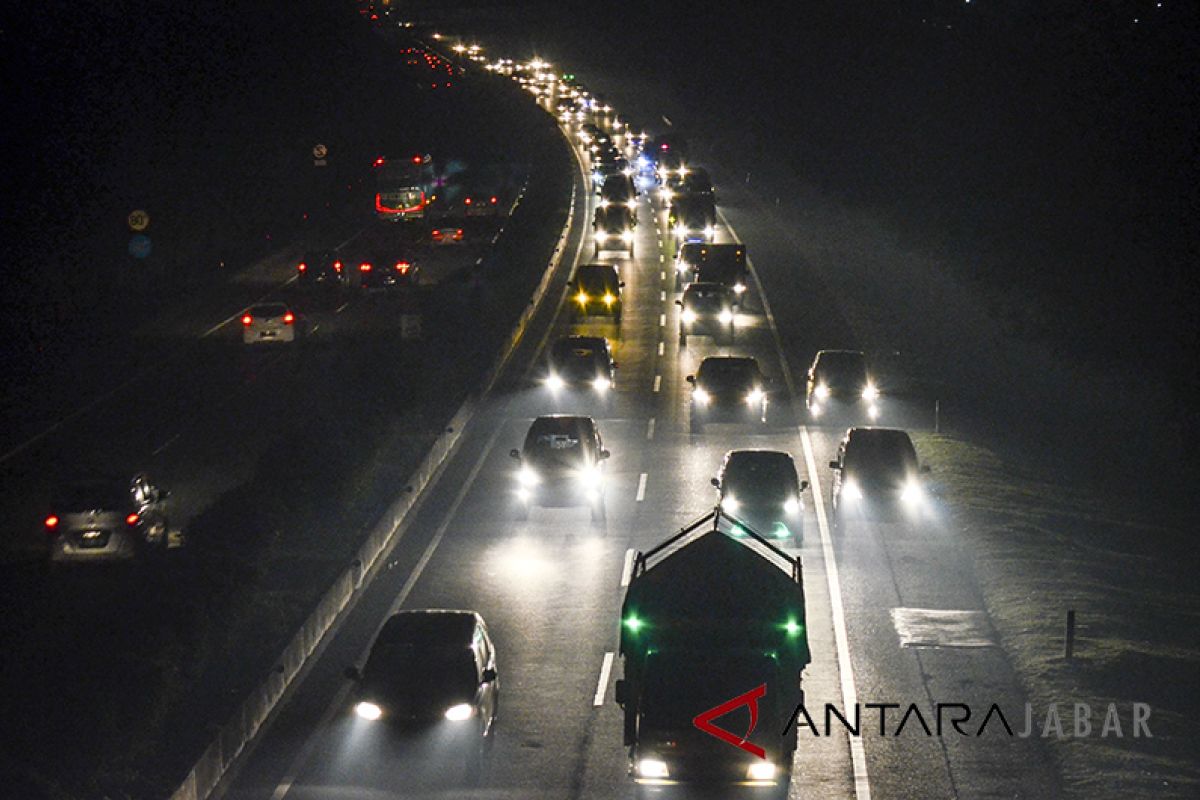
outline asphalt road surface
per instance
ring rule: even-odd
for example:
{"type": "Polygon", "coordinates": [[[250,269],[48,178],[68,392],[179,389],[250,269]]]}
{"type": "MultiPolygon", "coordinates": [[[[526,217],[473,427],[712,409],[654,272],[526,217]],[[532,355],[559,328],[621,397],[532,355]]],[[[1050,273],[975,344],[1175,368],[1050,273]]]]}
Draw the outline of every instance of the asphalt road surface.
{"type": "MultiPolygon", "coordinates": [[[[532,332],[541,343],[571,332],[600,333],[613,340],[619,369],[609,402],[553,397],[537,383],[542,351],[515,360],[379,570],[223,788],[224,797],[242,800],[367,797],[613,798],[637,796],[621,741],[621,712],[612,699],[612,681],[619,677],[618,615],[630,550],[646,550],[713,506],[716,494],[709,484],[725,451],[745,446],[791,451],[807,481],[803,543],[790,551],[803,559],[812,663],[804,675],[809,709],[871,703],[917,704],[932,727],[934,702],[969,704],[972,730],[991,704],[1023,710],[1024,699],[1002,650],[990,645],[987,623],[972,630],[973,615],[929,616],[924,610],[980,612],[984,606],[972,572],[972,558],[941,519],[935,495],[927,518],[918,523],[852,521],[830,529],[830,462],[845,427],[806,425],[793,389],[800,385],[784,368],[766,297],[753,285],[737,321],[737,338],[728,346],[698,335],[679,347],[670,239],[658,200],[642,193],[634,259],[615,259],[627,286],[621,327],[560,312],[549,330],[532,332]],[[391,611],[429,607],[475,609],[486,619],[497,647],[501,696],[496,735],[483,776],[476,785],[462,780],[454,756],[418,757],[399,749],[379,727],[353,717],[344,667],[361,663],[376,629],[391,611]],[[513,516],[514,464],[507,451],[519,446],[534,415],[551,412],[580,412],[595,415],[608,449],[607,522],[591,523],[586,509],[534,509],[525,522],[513,516]],[[710,354],[754,355],[773,381],[767,426],[709,425],[700,435],[689,435],[689,375],[710,354]],[[903,647],[898,624],[928,623],[947,647],[903,647]]],[[[982,736],[927,736],[914,720],[896,737],[894,711],[881,737],[876,716],[864,712],[861,736],[801,734],[789,791],[790,798],[1055,797],[1058,780],[1038,740],[1006,736],[995,724],[982,736]]],[[[787,258],[785,237],[726,208],[717,241],[744,241],[760,270],[787,258]]],[[[785,309],[803,316],[804,339],[816,347],[854,344],[833,306],[785,309]]],[[[921,414],[885,396],[880,424],[904,425],[921,414]]]]}

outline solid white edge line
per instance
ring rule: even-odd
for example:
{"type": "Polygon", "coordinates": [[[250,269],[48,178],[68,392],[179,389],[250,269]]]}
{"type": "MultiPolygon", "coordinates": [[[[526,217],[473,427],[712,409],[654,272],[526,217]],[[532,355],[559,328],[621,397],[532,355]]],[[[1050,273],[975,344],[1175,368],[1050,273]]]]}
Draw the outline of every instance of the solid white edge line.
{"type": "Polygon", "coordinates": [[[624,558],[621,581],[620,586],[627,587],[631,580],[635,554],[636,552],[634,548],[627,548],[624,558]]]}
{"type": "MultiPolygon", "coordinates": [[[[857,695],[850,655],[836,559],[833,549],[811,442],[807,427],[801,426],[800,431],[822,544],[838,660],[838,668],[842,690],[844,707],[849,708],[857,701],[857,695]]],[[[786,356],[775,318],[751,259],[747,256],[747,267],[772,334],[781,368],[793,407],[797,406],[799,397],[786,356]]],[[[847,735],[851,756],[855,796],[857,800],[870,800],[871,794],[862,738],[847,735]]],[[[718,209],[718,217],[735,241],[739,238],[722,211],[718,209]]]]}
{"type": "Polygon", "coordinates": [[[604,699],[614,659],[614,652],[606,652],[603,659],[600,672],[597,689],[593,701],[593,707],[601,707],[604,703],[604,699]]]}
{"type": "Polygon", "coordinates": [[[641,502],[645,499],[645,494],[648,477],[648,473],[641,473],[639,477],[635,502],[641,502]]]}

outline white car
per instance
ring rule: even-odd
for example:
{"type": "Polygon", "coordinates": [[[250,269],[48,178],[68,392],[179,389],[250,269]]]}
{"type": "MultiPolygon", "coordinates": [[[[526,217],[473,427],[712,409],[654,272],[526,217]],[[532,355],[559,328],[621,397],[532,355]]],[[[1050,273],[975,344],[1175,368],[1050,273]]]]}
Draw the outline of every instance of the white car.
{"type": "Polygon", "coordinates": [[[266,342],[294,342],[297,336],[297,315],[284,303],[274,302],[254,305],[247,309],[241,317],[244,344],[252,344],[266,342]]]}

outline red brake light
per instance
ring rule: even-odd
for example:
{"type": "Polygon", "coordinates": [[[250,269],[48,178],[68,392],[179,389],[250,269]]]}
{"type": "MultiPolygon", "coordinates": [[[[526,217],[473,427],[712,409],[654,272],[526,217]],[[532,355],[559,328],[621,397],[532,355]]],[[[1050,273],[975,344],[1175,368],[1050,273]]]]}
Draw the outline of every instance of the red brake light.
{"type": "Polygon", "coordinates": [[[284,314],[283,318],[284,324],[290,324],[294,323],[295,318],[293,312],[289,311],[284,314]]]}
{"type": "Polygon", "coordinates": [[[373,163],[373,167],[377,167],[381,166],[385,163],[385,159],[382,157],[377,157],[373,163]]]}
{"type": "Polygon", "coordinates": [[[409,262],[401,261],[396,263],[396,270],[402,273],[407,273],[411,266],[409,262]]]}
{"type": "Polygon", "coordinates": [[[136,513],[130,513],[125,519],[126,523],[130,526],[134,526],[138,524],[140,520],[140,516],[136,513]]]}
{"type": "Polygon", "coordinates": [[[443,236],[443,232],[439,229],[434,229],[431,233],[432,238],[437,239],[441,239],[443,236]]]}
{"type": "Polygon", "coordinates": [[[364,262],[359,264],[359,268],[360,272],[369,272],[373,266],[370,263],[364,262]]]}
{"type": "Polygon", "coordinates": [[[418,155],[414,155],[412,159],[412,163],[417,164],[423,163],[422,162],[422,156],[418,155]]]}
{"type": "Polygon", "coordinates": [[[465,199],[465,204],[467,205],[471,205],[472,203],[472,198],[469,197],[465,199]]]}
{"type": "Polygon", "coordinates": [[[304,263],[300,263],[298,266],[298,271],[301,272],[305,272],[308,266],[304,263]]]}
{"type": "Polygon", "coordinates": [[[253,323],[253,319],[250,314],[246,314],[242,316],[242,324],[248,326],[253,323]]]}
{"type": "Polygon", "coordinates": [[[60,520],[57,516],[52,514],[46,517],[44,521],[45,528],[48,530],[54,530],[58,525],[60,520]]]}
{"type": "Polygon", "coordinates": [[[490,203],[492,204],[496,204],[498,202],[498,198],[496,196],[492,196],[490,199],[490,203]]]}
{"type": "Polygon", "coordinates": [[[454,236],[455,240],[461,240],[463,237],[463,229],[456,229],[454,236]]]}

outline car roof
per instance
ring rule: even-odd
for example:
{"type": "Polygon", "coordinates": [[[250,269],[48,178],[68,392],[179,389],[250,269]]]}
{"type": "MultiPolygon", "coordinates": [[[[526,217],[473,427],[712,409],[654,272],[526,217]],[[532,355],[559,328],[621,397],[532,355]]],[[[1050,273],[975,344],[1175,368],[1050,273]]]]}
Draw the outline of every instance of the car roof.
{"type": "Polygon", "coordinates": [[[615,266],[610,264],[587,264],[578,266],[577,273],[577,278],[600,278],[617,277],[617,271],[615,266]]]}
{"type": "Polygon", "coordinates": [[[757,361],[754,357],[738,356],[710,356],[703,359],[700,366],[703,368],[705,364],[716,363],[736,364],[741,364],[757,366],[757,361]]]}
{"type": "Polygon", "coordinates": [[[482,620],[477,613],[469,610],[437,609],[424,609],[398,612],[389,617],[380,630],[376,638],[376,644],[394,645],[399,644],[433,646],[462,644],[469,645],[472,641],[476,624],[482,620]]]}
{"type": "Polygon", "coordinates": [[[865,358],[864,352],[859,350],[837,349],[826,349],[818,351],[815,360],[819,362],[827,360],[833,361],[865,358]]]}
{"type": "Polygon", "coordinates": [[[855,427],[848,429],[845,437],[848,442],[859,441],[869,441],[882,444],[903,444],[911,446],[912,442],[908,432],[902,429],[865,426],[863,427],[855,427]]]}
{"type": "Polygon", "coordinates": [[[723,460],[727,463],[734,460],[743,461],[776,461],[794,465],[794,460],[790,453],[783,451],[751,448],[747,449],[730,450],[725,455],[723,460]]]}

